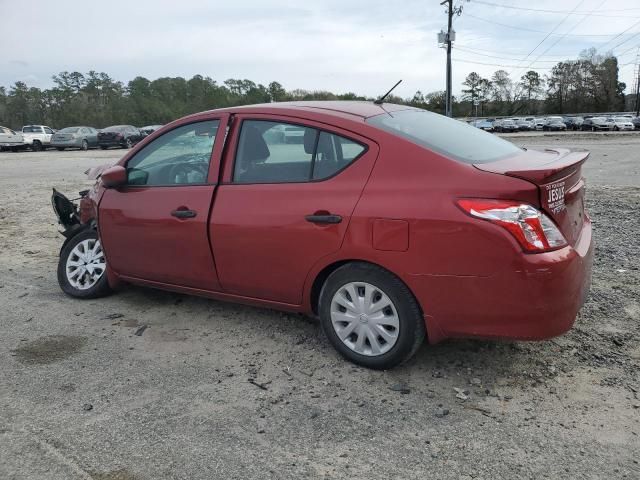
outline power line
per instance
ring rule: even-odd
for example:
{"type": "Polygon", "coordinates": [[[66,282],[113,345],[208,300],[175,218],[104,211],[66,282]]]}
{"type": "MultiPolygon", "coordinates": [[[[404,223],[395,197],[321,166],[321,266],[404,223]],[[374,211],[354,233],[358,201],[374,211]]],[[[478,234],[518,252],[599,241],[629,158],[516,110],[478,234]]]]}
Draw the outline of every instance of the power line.
{"type": "MultiPolygon", "coordinates": [[[[457,48],[460,49],[461,47],[474,52],[484,52],[498,54],[503,54],[512,55],[520,58],[526,54],[522,52],[514,52],[502,50],[492,50],[473,47],[466,45],[461,45],[457,44],[457,48]]],[[[565,58],[577,55],[573,53],[560,54],[550,55],[542,55],[546,58],[565,58]]]]}
{"type": "MultiPolygon", "coordinates": [[[[516,61],[521,61],[521,58],[505,57],[486,54],[481,53],[473,51],[463,47],[457,46],[456,45],[456,49],[464,52],[469,53],[476,55],[493,58],[505,60],[516,61]]],[[[540,60],[536,63],[558,63],[558,60],[540,60]]]]}
{"type": "MultiPolygon", "coordinates": [[[[465,13],[465,17],[469,17],[489,23],[521,31],[526,31],[536,33],[542,33],[547,34],[547,32],[542,30],[538,30],[526,28],[519,26],[511,25],[498,22],[484,18],[473,15],[469,13],[465,13]]],[[[566,36],[575,37],[609,37],[614,34],[571,34],[566,36]]],[[[553,33],[550,35],[564,35],[557,33],[553,33]]]]}
{"type": "MultiPolygon", "coordinates": [[[[514,65],[509,65],[490,63],[479,62],[470,60],[454,58],[453,57],[452,61],[462,63],[476,64],[479,65],[493,66],[505,68],[512,68],[516,69],[521,67],[514,65]]],[[[530,67],[529,70],[541,70],[548,71],[553,67],[530,67]]],[[[617,66],[621,67],[629,65],[634,65],[634,63],[626,63],[624,64],[620,64],[617,66]]],[[[562,62],[556,62],[559,63],[564,63],[562,62]]]]}
{"type": "Polygon", "coordinates": [[[614,37],[608,41],[602,46],[597,49],[598,50],[603,49],[605,44],[606,45],[612,42],[626,33],[633,28],[639,24],[640,24],[640,21],[638,21],[633,24],[622,32],[618,34],[614,37]]]}
{"type": "MultiPolygon", "coordinates": [[[[519,7],[511,5],[497,4],[492,2],[488,2],[480,0],[474,0],[474,3],[479,4],[496,7],[516,10],[538,12],[542,13],[563,14],[577,15],[622,18],[640,18],[640,17],[630,17],[627,15],[612,15],[575,11],[565,11],[542,9],[538,9],[523,7],[519,7]]],[[[623,11],[640,10],[640,6],[636,8],[622,9],[613,10],[609,9],[607,11],[613,12],[618,11],[622,12],[623,11]]]]}
{"type": "MultiPolygon", "coordinates": [[[[532,61],[527,68],[529,67],[549,51],[556,45],[564,38],[574,30],[587,19],[590,17],[585,15],[581,20],[574,25],[570,30],[560,37],[552,44],[540,55],[537,56],[535,60],[532,61]]],[[[607,0],[602,0],[602,1],[597,8],[600,8],[607,0]]],[[[596,9],[591,10],[596,12],[596,9]]],[[[568,15],[564,18],[568,18],[569,14],[568,15]]],[[[577,9],[579,5],[575,7],[577,9]]],[[[581,2],[581,4],[585,2],[581,2]]]]}
{"type": "MultiPolygon", "coordinates": [[[[549,32],[545,36],[523,59],[518,62],[519,64],[527,60],[531,55],[535,51],[566,21],[569,18],[570,14],[566,14],[562,20],[549,32]]],[[[585,0],[580,0],[580,2],[574,7],[573,11],[574,11],[583,4],[585,0]]],[[[510,70],[509,75],[510,75],[514,72],[510,70]]],[[[532,61],[530,65],[534,64],[532,61]]],[[[517,66],[516,69],[521,67],[517,66]]],[[[563,38],[565,37],[560,37],[563,38]]]]}

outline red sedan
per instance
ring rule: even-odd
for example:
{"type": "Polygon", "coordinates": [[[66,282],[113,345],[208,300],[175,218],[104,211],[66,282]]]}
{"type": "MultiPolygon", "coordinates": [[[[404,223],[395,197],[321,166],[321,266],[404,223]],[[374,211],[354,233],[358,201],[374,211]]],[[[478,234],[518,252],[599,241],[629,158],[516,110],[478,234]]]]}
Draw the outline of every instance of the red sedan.
{"type": "Polygon", "coordinates": [[[452,337],[545,339],[570,329],[589,289],[593,251],[591,223],[584,209],[585,186],[581,168],[589,153],[562,150],[528,151],[459,121],[406,106],[360,102],[296,102],[232,108],[200,113],[175,121],[146,138],[115,165],[103,171],[93,189],[83,193],[78,207],[54,190],[53,203],[67,239],[61,251],[57,277],[63,292],[78,298],[103,296],[124,282],[319,316],[330,343],[349,360],[371,368],[389,368],[410,358],[426,337],[431,344],[452,337]]]}

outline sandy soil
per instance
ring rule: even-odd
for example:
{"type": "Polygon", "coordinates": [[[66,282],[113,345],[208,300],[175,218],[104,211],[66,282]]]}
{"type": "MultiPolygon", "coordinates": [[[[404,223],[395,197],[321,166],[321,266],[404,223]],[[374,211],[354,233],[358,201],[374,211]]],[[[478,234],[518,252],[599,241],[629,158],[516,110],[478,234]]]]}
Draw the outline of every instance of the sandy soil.
{"type": "Polygon", "coordinates": [[[78,301],[65,296],[56,284],[55,270],[61,242],[49,202],[51,185],[71,195],[84,187],[84,169],[119,158],[123,151],[0,153],[0,463],[0,479],[97,479],[326,478],[565,479],[640,478],[640,276],[638,254],[640,198],[640,137],[589,137],[549,135],[512,139],[531,148],[556,145],[590,149],[594,153],[586,168],[589,211],[594,221],[597,250],[592,292],[572,331],[554,340],[535,343],[451,341],[435,346],[424,346],[410,363],[388,372],[368,371],[345,362],[331,348],[314,319],[141,288],[129,288],[102,300],[78,301]],[[143,324],[149,327],[139,336],[134,334],[143,324]]]}

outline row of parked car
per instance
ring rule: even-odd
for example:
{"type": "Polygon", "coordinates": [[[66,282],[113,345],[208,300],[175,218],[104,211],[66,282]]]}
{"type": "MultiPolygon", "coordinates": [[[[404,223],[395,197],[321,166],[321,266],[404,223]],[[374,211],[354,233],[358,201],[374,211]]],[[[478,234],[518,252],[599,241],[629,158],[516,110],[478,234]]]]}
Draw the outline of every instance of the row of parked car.
{"type": "Polygon", "coordinates": [[[523,131],[539,130],[546,131],[564,131],[568,130],[579,131],[619,131],[640,130],[640,117],[635,117],[631,115],[609,116],[564,116],[532,117],[476,120],[468,123],[486,131],[505,133],[523,131]]]}
{"type": "Polygon", "coordinates": [[[111,147],[130,148],[142,139],[161,127],[161,125],[152,125],[139,128],[129,125],[116,125],[101,129],[85,126],[79,126],[67,127],[59,130],[43,125],[28,125],[23,127],[21,132],[17,132],[9,128],[0,126],[0,150],[7,150],[18,151],[24,149],[30,149],[34,151],[39,151],[49,148],[54,148],[60,151],[70,148],[85,150],[92,148],[106,149],[111,147]]]}

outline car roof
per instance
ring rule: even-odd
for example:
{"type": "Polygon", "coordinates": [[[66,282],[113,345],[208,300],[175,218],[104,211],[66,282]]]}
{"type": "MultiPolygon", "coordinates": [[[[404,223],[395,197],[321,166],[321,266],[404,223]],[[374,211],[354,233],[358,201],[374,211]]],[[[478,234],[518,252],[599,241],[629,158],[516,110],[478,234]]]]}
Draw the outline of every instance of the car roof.
{"type": "Polygon", "coordinates": [[[291,102],[279,102],[251,105],[231,107],[209,111],[205,113],[217,112],[245,113],[266,113],[305,112],[322,113],[326,115],[340,117],[348,116],[354,119],[358,118],[362,120],[388,112],[393,112],[403,110],[421,110],[416,108],[408,106],[389,103],[384,103],[379,105],[369,101],[293,101],[291,102]]]}

